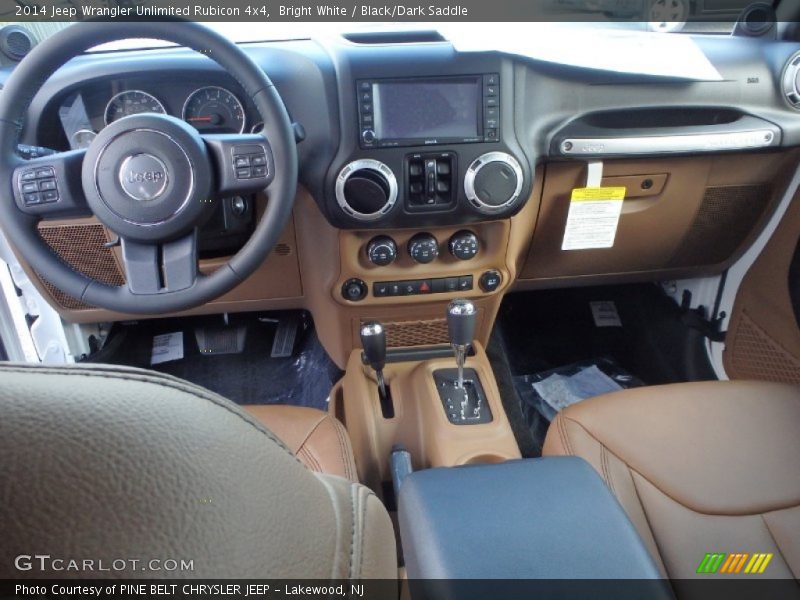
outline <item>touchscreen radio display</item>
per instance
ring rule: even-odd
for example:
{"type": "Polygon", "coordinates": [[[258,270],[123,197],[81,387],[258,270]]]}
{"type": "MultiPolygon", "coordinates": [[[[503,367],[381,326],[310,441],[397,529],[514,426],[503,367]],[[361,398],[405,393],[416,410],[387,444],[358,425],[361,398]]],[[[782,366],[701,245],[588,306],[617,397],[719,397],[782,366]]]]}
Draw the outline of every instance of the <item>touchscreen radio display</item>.
{"type": "Polygon", "coordinates": [[[376,82],[373,87],[374,117],[375,136],[381,140],[429,140],[454,139],[467,140],[481,135],[482,77],[460,77],[432,81],[423,79],[376,82]]]}

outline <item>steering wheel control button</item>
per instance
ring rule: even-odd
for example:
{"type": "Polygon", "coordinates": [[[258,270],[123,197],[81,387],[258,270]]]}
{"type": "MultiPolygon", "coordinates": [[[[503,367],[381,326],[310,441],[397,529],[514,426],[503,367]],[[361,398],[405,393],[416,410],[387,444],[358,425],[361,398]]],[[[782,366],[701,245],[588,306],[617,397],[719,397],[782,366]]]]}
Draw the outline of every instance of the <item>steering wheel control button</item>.
{"type": "Polygon", "coordinates": [[[368,295],[368,289],[366,283],[359,279],[354,278],[346,281],[342,287],[342,295],[347,301],[357,302],[362,300],[368,295]]]}
{"type": "Polygon", "coordinates": [[[496,291],[500,286],[502,282],[502,275],[496,270],[492,269],[487,271],[482,274],[479,280],[479,285],[482,291],[489,293],[496,291]]]}
{"type": "Polygon", "coordinates": [[[408,253],[417,263],[424,264],[430,263],[438,257],[439,251],[439,245],[437,240],[432,234],[426,233],[420,233],[411,238],[408,243],[408,253]]]}
{"type": "Polygon", "coordinates": [[[24,171],[19,175],[17,190],[25,206],[33,206],[45,203],[56,203],[59,199],[58,187],[55,177],[55,170],[51,167],[46,167],[42,168],[30,169],[24,171]]]}
{"type": "Polygon", "coordinates": [[[157,157],[147,153],[140,153],[129,156],[123,161],[119,171],[119,177],[122,188],[128,196],[140,202],[147,202],[158,199],[163,194],[169,181],[169,174],[165,163],[157,157]]]}
{"type": "Polygon", "coordinates": [[[478,254],[479,250],[479,242],[477,236],[472,232],[468,230],[463,230],[454,234],[449,240],[448,247],[451,255],[460,260],[470,260],[478,254]]]}
{"type": "Polygon", "coordinates": [[[390,236],[377,236],[370,241],[367,246],[367,255],[370,262],[377,266],[387,266],[394,262],[397,257],[397,247],[395,242],[390,236]]]}
{"type": "Polygon", "coordinates": [[[236,179],[253,179],[266,178],[268,174],[267,160],[266,153],[263,147],[255,145],[253,146],[235,146],[233,149],[233,166],[236,171],[236,179]]]}

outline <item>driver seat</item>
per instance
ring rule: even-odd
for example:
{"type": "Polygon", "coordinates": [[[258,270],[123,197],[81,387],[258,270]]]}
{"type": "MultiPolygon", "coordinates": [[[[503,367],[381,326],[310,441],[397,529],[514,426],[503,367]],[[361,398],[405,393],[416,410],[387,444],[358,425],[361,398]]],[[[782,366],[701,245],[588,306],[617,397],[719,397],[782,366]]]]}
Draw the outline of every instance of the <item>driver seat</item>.
{"type": "MultiPolygon", "coordinates": [[[[59,367],[0,363],[0,498],[0,518],[4,539],[0,547],[0,578],[45,578],[50,577],[302,579],[394,579],[397,575],[396,546],[392,523],[382,502],[367,488],[346,478],[308,470],[267,425],[278,414],[285,438],[300,449],[345,435],[339,424],[319,411],[273,407],[252,409],[257,419],[220,396],[176,378],[151,371],[103,365],[59,367]],[[75,559],[77,569],[67,569],[69,559],[75,559]],[[47,559],[36,558],[35,552],[47,553],[47,559]],[[293,423],[292,413],[303,415],[293,423]]],[[[326,446],[315,445],[306,455],[316,457],[326,446]]],[[[350,446],[338,440],[333,448],[344,453],[350,446]]],[[[341,472],[354,476],[354,468],[348,467],[341,472]]]]}

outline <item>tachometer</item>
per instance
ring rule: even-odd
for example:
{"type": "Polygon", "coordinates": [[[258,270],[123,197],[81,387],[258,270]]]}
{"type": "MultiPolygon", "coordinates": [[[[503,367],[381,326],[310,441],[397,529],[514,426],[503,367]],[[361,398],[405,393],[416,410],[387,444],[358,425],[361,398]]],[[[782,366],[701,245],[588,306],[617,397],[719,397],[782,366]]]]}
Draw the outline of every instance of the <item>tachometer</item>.
{"type": "Polygon", "coordinates": [[[215,86],[201,88],[193,92],[187,99],[183,108],[183,119],[205,133],[243,133],[245,126],[245,112],[241,101],[231,92],[227,89],[215,86]]]}
{"type": "Polygon", "coordinates": [[[105,123],[108,125],[117,120],[126,116],[143,113],[154,113],[165,114],[166,110],[161,102],[151,94],[140,90],[128,90],[117,94],[111,98],[106,107],[105,114],[105,123]]]}

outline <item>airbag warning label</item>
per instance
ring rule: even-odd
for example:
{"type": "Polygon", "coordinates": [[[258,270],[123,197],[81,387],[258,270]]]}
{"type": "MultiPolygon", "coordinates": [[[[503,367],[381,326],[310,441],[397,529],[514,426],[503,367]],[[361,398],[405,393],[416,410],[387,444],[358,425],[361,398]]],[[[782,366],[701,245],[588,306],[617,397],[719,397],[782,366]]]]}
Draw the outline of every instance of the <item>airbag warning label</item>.
{"type": "Polygon", "coordinates": [[[575,250],[609,248],[613,247],[626,191],[626,187],[591,187],[573,189],[562,246],[562,250],[575,250]]]}

